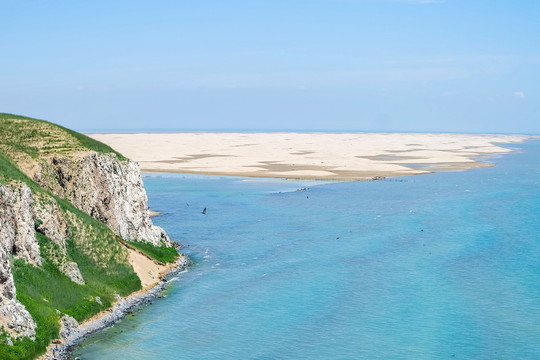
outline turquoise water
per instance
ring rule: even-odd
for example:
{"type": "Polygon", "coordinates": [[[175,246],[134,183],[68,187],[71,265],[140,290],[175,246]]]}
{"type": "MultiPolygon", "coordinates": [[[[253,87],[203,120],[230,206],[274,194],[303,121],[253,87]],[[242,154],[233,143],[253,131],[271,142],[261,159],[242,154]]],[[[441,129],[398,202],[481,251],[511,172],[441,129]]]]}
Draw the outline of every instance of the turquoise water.
{"type": "Polygon", "coordinates": [[[166,297],[111,328],[85,341],[76,355],[84,359],[540,359],[540,140],[515,146],[518,151],[492,160],[496,167],[368,182],[327,183],[162,174],[144,176],[151,208],[165,213],[154,221],[166,229],[171,237],[187,245],[186,251],[196,264],[170,287],[166,297]],[[206,206],[207,215],[200,214],[206,206]]]}

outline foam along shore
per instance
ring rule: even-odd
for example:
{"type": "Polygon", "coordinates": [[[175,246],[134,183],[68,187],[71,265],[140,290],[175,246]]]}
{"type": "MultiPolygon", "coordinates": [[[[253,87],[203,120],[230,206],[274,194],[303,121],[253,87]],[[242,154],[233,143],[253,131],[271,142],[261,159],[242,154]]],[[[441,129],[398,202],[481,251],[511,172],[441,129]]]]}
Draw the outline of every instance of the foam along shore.
{"type": "Polygon", "coordinates": [[[142,172],[166,172],[296,179],[343,180],[364,180],[385,177],[422,174],[434,171],[462,170],[490,166],[489,162],[479,161],[497,154],[506,153],[512,151],[496,144],[512,144],[522,142],[532,137],[524,135],[435,134],[415,133],[199,133],[115,133],[87,134],[92,138],[107,144],[140,164],[142,172]]]}
{"type": "Polygon", "coordinates": [[[49,345],[46,353],[39,358],[41,360],[58,360],[71,359],[72,354],[78,344],[91,335],[110,327],[130,314],[137,308],[143,305],[152,303],[155,299],[160,298],[162,293],[172,280],[176,279],[176,275],[184,270],[191,264],[191,260],[185,255],[181,253],[178,260],[173,264],[162,265],[148,259],[142,260],[137,251],[130,250],[130,259],[138,276],[141,278],[143,289],[124,298],[118,297],[117,302],[110,308],[79,324],[72,318],[63,317],[61,333],[63,340],[55,341],[49,345]],[[150,275],[154,279],[149,279],[150,275]]]}

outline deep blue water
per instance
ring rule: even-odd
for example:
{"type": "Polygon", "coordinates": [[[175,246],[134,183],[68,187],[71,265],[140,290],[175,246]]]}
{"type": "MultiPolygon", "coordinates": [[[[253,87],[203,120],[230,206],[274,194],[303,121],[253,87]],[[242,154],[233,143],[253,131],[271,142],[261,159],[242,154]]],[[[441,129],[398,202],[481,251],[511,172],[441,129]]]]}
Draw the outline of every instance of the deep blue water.
{"type": "Polygon", "coordinates": [[[184,244],[195,265],[170,287],[166,297],[106,331],[86,340],[76,355],[84,359],[460,359],[540,359],[540,140],[515,146],[518,151],[492,160],[497,166],[461,172],[449,172],[369,182],[322,183],[224,177],[169,175],[148,175],[144,177],[151,208],[165,213],[153,221],[166,229],[172,238],[184,244]],[[208,214],[200,214],[205,206],[208,214]]]}

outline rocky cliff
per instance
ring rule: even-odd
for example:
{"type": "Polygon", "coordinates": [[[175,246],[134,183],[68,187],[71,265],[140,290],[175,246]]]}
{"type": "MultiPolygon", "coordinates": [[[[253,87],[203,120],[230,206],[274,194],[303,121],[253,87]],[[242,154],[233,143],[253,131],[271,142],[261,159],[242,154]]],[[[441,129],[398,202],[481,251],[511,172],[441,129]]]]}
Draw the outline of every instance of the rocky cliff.
{"type": "Polygon", "coordinates": [[[81,158],[54,157],[42,161],[34,175],[34,180],[44,188],[56,195],[68,200],[81,210],[104,223],[118,235],[124,239],[149,242],[157,246],[163,243],[170,245],[170,241],[164,230],[153,224],[150,218],[150,213],[147,203],[147,198],[137,163],[127,160],[119,160],[115,154],[104,154],[92,153],[81,158]]]}
{"type": "Polygon", "coordinates": [[[51,340],[60,336],[60,319],[72,318],[77,321],[82,321],[109,307],[119,299],[141,289],[141,274],[137,273],[133,253],[137,252],[149,258],[162,268],[172,268],[162,262],[187,264],[187,258],[179,256],[164,230],[152,223],[146,195],[138,165],[96,141],[48,122],[0,113],[0,359],[32,358],[42,353],[51,340]]]}
{"type": "Polygon", "coordinates": [[[34,194],[26,183],[16,181],[6,186],[0,184],[0,244],[0,323],[9,334],[15,338],[25,336],[35,339],[36,324],[26,309],[16,298],[16,291],[10,264],[10,257],[16,258],[34,266],[41,266],[42,262],[39,242],[36,237],[38,233],[45,235],[61,249],[61,255],[55,262],[61,272],[68,276],[71,280],[79,284],[85,284],[76,262],[69,261],[66,251],[66,240],[72,236],[67,223],[60,211],[54,198],[43,193],[34,194]]]}
{"type": "Polygon", "coordinates": [[[32,207],[33,201],[32,191],[23,183],[9,188],[0,184],[0,305],[0,324],[11,337],[25,336],[35,339],[36,324],[24,306],[16,298],[16,291],[9,261],[10,256],[20,257],[33,264],[37,265],[41,264],[39,247],[34,229],[34,212],[32,207]]]}

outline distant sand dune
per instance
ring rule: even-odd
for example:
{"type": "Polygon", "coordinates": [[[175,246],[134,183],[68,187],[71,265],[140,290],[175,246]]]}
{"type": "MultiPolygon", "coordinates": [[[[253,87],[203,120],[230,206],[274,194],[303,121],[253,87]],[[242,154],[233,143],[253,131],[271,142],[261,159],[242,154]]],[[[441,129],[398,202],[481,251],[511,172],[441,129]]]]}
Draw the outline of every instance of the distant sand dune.
{"type": "Polygon", "coordinates": [[[124,134],[88,134],[93,138],[107,144],[126,156],[138,162],[142,170],[148,172],[168,172],[296,179],[345,180],[368,180],[372,178],[422,174],[434,171],[452,171],[491,166],[488,162],[478,160],[488,160],[490,156],[511,151],[494,143],[520,143],[531,137],[522,135],[417,134],[409,133],[202,133],[146,133],[124,134]]]}

